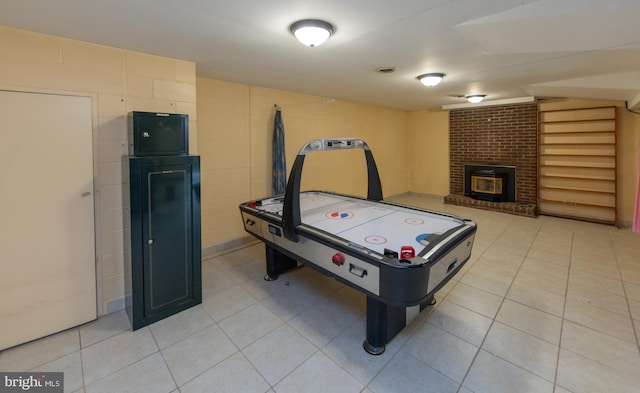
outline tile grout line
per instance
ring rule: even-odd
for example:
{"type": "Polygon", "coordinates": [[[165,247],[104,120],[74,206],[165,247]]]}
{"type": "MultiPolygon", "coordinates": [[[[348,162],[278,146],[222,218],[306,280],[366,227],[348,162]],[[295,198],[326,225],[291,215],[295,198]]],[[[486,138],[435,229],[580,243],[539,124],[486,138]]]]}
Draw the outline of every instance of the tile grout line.
{"type": "Polygon", "coordinates": [[[609,231],[609,240],[612,246],[612,250],[615,258],[616,265],[622,286],[632,327],[636,340],[636,345],[640,354],[640,327],[636,325],[633,315],[630,303],[626,285],[620,267],[618,255],[614,247],[613,246],[612,231],[609,231]]]}
{"type": "MultiPolygon", "coordinates": [[[[565,320],[565,313],[567,304],[568,296],[568,290],[569,282],[571,275],[572,264],[573,256],[573,248],[575,236],[573,229],[572,228],[570,251],[568,272],[567,273],[567,280],[565,286],[565,292],[563,305],[561,322],[560,329],[560,334],[558,344],[558,348],[556,360],[556,367],[554,377],[554,393],[558,385],[558,379],[560,364],[560,354],[562,350],[562,339],[564,330],[565,320]]],[[[567,388],[561,387],[564,389],[568,390],[567,388]]]]}
{"type": "Polygon", "coordinates": [[[168,363],[167,362],[163,352],[162,351],[158,342],[150,327],[149,326],[149,331],[158,349],[158,351],[157,351],[160,355],[162,359],[167,370],[171,376],[173,382],[175,386],[174,390],[177,389],[179,390],[179,386],[171,369],[168,363]]]}
{"type": "Polygon", "coordinates": [[[80,333],[80,329],[78,327],[77,332],[78,330],[78,335],[80,346],[79,352],[80,362],[80,371],[82,382],[82,386],[81,388],[86,391],[85,379],[84,374],[84,366],[82,348],[82,337],[80,333]]]}

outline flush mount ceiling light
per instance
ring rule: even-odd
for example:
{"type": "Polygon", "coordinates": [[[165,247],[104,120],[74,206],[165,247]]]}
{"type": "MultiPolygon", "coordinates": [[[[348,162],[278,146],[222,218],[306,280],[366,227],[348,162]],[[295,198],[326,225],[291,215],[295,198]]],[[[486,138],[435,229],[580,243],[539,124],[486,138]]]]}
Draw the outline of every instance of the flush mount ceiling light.
{"type": "Polygon", "coordinates": [[[418,80],[424,85],[428,87],[433,87],[439,84],[443,79],[445,75],[446,74],[440,73],[427,73],[429,74],[424,74],[417,77],[418,80]]]}
{"type": "Polygon", "coordinates": [[[487,95],[475,94],[473,95],[468,95],[465,97],[469,103],[479,103],[482,101],[483,101],[486,96],[487,95]]]}
{"type": "Polygon", "coordinates": [[[313,19],[306,19],[295,22],[290,27],[291,33],[303,44],[310,47],[314,47],[322,44],[334,33],[335,29],[333,25],[325,21],[313,19]]]}

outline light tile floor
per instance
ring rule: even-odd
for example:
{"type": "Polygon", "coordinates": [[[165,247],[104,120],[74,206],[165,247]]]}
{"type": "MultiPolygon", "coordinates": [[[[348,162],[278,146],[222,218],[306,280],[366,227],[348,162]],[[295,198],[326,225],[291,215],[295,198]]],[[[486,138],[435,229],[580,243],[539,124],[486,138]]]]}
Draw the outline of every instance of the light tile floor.
{"type": "Polygon", "coordinates": [[[640,388],[640,236],[627,229],[542,216],[534,219],[446,205],[437,200],[415,196],[401,196],[396,202],[450,212],[474,219],[479,225],[471,260],[436,296],[438,303],[424,311],[388,345],[383,356],[370,356],[361,349],[365,333],[365,297],[361,293],[304,267],[284,275],[277,281],[265,283],[263,247],[261,243],[222,255],[206,258],[203,262],[204,303],[133,333],[123,310],[92,322],[0,353],[0,371],[64,371],[66,392],[177,392],[188,393],[211,392],[283,393],[342,392],[385,393],[400,392],[469,393],[532,392],[565,393],[639,392],[640,388]]]}

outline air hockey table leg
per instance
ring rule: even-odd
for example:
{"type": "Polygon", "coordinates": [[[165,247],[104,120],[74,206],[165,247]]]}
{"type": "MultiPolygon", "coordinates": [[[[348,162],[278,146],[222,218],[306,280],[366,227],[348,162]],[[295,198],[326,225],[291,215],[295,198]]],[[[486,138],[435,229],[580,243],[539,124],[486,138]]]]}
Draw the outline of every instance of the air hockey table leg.
{"type": "Polygon", "coordinates": [[[367,299],[367,315],[366,328],[367,332],[366,339],[363,344],[365,351],[373,355],[381,355],[386,350],[386,344],[406,326],[406,308],[402,307],[395,307],[388,305],[368,296],[367,299]]]}
{"type": "Polygon", "coordinates": [[[271,247],[265,243],[266,261],[266,268],[267,272],[265,276],[264,275],[264,280],[269,281],[273,281],[278,279],[280,274],[297,266],[297,261],[283,254],[271,247]]]}
{"type": "Polygon", "coordinates": [[[409,308],[401,307],[395,307],[388,305],[368,296],[367,299],[367,319],[366,324],[367,336],[362,345],[366,352],[373,355],[381,355],[386,350],[386,344],[392,340],[402,329],[416,317],[418,313],[428,306],[433,305],[437,302],[434,297],[430,297],[427,301],[417,306],[412,307],[410,312],[409,308]]]}

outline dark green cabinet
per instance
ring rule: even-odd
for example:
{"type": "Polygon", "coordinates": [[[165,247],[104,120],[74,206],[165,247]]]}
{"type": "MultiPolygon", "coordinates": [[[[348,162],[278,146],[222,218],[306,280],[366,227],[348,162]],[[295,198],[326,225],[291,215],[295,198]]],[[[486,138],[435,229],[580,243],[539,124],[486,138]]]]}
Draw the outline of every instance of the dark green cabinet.
{"type": "Polygon", "coordinates": [[[148,156],[144,157],[128,157],[130,219],[131,291],[132,295],[131,314],[132,325],[135,330],[201,303],[202,297],[201,278],[200,161],[198,156],[148,156]]]}

